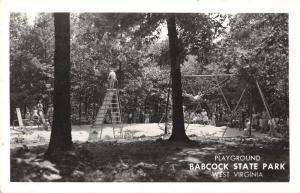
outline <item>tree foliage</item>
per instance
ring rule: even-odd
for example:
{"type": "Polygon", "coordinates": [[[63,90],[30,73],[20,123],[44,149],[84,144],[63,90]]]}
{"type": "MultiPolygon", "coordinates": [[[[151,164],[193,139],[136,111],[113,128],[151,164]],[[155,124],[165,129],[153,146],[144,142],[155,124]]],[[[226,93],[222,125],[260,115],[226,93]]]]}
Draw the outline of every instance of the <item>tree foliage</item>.
{"type": "MultiPolygon", "coordinates": [[[[116,68],[121,96],[121,100],[125,114],[139,107],[149,110],[160,111],[160,115],[152,121],[158,121],[163,115],[163,109],[166,99],[170,74],[169,43],[163,34],[167,26],[166,20],[170,14],[160,13],[75,13],[70,16],[71,28],[71,81],[72,115],[76,117],[84,117],[88,120],[92,120],[103,99],[107,85],[107,75],[110,67],[116,68]]],[[[200,74],[231,73],[239,75],[224,87],[224,94],[236,101],[243,88],[246,84],[245,73],[254,79],[259,81],[273,112],[287,112],[288,98],[288,15],[279,13],[261,14],[215,14],[181,13],[176,15],[176,29],[178,33],[178,61],[181,65],[181,74],[200,74]]],[[[36,103],[37,99],[43,99],[46,104],[49,100],[49,93],[45,85],[53,83],[54,29],[53,17],[47,13],[42,13],[37,15],[34,25],[28,25],[26,14],[18,13],[12,13],[10,19],[10,63],[11,113],[17,107],[30,108],[36,103]]],[[[195,94],[200,90],[207,90],[211,83],[217,83],[223,79],[194,80],[183,77],[182,81],[184,92],[195,94]]],[[[220,97],[219,92],[211,91],[206,97],[220,97]]]]}
{"type": "Polygon", "coordinates": [[[27,18],[25,14],[17,13],[12,13],[10,19],[10,81],[11,95],[10,93],[11,101],[11,118],[14,118],[13,113],[18,106],[22,109],[24,114],[27,107],[30,108],[37,103],[38,98],[47,100],[49,97],[45,84],[53,82],[53,34],[51,22],[54,22],[50,14],[41,14],[34,26],[29,26],[27,22],[27,18]]]}

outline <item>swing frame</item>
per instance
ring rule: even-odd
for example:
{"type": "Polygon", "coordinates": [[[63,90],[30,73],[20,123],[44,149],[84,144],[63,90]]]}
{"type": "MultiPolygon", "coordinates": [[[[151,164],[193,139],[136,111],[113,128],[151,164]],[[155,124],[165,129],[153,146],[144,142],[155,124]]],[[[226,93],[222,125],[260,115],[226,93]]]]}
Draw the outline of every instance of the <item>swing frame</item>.
{"type": "MultiPolygon", "coordinates": [[[[190,75],[183,75],[183,77],[230,77],[229,79],[225,79],[220,82],[217,81],[217,84],[203,94],[204,95],[213,90],[218,89],[222,96],[224,100],[227,107],[231,113],[230,114],[229,118],[232,119],[236,116],[236,113],[239,106],[242,100],[249,85],[250,84],[246,84],[246,86],[243,90],[238,100],[238,101],[233,110],[231,109],[227,99],[223,92],[222,88],[231,77],[235,76],[235,74],[219,74],[203,75],[199,75],[194,74],[190,75]]],[[[273,119],[269,110],[269,107],[267,103],[263,93],[261,89],[257,80],[255,80],[256,86],[259,92],[260,96],[262,100],[268,116],[271,121],[273,119]]],[[[228,122],[226,125],[226,128],[223,133],[221,138],[224,138],[224,134],[225,135],[228,128],[228,122]]],[[[186,130],[187,130],[190,124],[191,118],[189,114],[189,119],[188,124],[185,129],[186,130]]],[[[273,129],[271,125],[270,134],[273,135],[274,131],[274,127],[273,129]]],[[[165,131],[166,129],[168,124],[168,120],[166,118],[165,125],[165,131]]],[[[197,103],[197,110],[199,105],[201,106],[199,102],[191,102],[193,103],[197,103]]],[[[193,88],[189,85],[190,86],[192,91],[194,92],[193,88]]],[[[251,131],[251,126],[250,128],[250,133],[251,131]]],[[[163,118],[162,118],[160,122],[161,122],[163,118]]]]}
{"type": "MultiPolygon", "coordinates": [[[[271,113],[269,109],[269,106],[267,102],[260,86],[257,80],[255,80],[255,85],[258,90],[263,103],[269,119],[271,121],[269,134],[270,136],[274,136],[276,134],[275,130],[273,126],[274,126],[272,122],[272,117],[271,113]]],[[[243,91],[237,104],[233,111],[231,113],[230,119],[234,118],[237,110],[237,108],[243,97],[245,92],[248,88],[249,85],[247,84],[243,91]]],[[[251,136],[252,120],[252,108],[251,110],[251,116],[250,114],[251,119],[249,137],[251,136]]],[[[226,128],[222,136],[223,139],[228,127],[228,123],[226,127],[226,128]]]]}
{"type": "MultiPolygon", "coordinates": [[[[239,105],[240,105],[242,99],[248,87],[248,83],[246,86],[243,90],[236,105],[233,110],[231,109],[227,99],[222,89],[222,88],[226,83],[227,81],[231,79],[232,76],[234,76],[234,74],[213,74],[209,75],[184,75],[184,77],[201,77],[230,77],[227,79],[225,79],[219,82],[217,80],[217,84],[213,86],[212,87],[212,88],[205,92],[203,95],[207,94],[207,93],[217,89],[220,92],[227,107],[230,112],[230,116],[229,117],[230,119],[234,118],[239,105]]],[[[225,135],[228,128],[228,122],[224,131],[221,138],[224,138],[224,134],[225,135]]],[[[189,119],[187,127],[184,129],[187,130],[191,120],[191,118],[189,115],[189,119]]],[[[197,109],[198,107],[200,105],[197,105],[197,109]]],[[[191,87],[192,91],[194,90],[191,87]]]]}
{"type": "MultiPolygon", "coordinates": [[[[194,74],[190,75],[183,75],[183,77],[203,77],[201,78],[208,77],[230,77],[219,82],[217,80],[217,84],[213,86],[202,94],[205,95],[210,92],[214,90],[219,90],[226,104],[228,109],[231,111],[232,111],[228,102],[228,101],[225,96],[222,90],[222,88],[231,77],[235,75],[233,74],[219,74],[201,75],[192,75],[194,74]]],[[[188,124],[185,129],[186,130],[187,130],[190,124],[191,118],[190,114],[188,124]]],[[[201,106],[199,102],[191,102],[198,104],[196,108],[197,111],[199,108],[198,109],[199,105],[201,109],[201,106]]],[[[194,89],[189,85],[192,91],[193,93],[194,91],[194,89]]],[[[227,131],[227,128],[226,129],[227,131]]]]}

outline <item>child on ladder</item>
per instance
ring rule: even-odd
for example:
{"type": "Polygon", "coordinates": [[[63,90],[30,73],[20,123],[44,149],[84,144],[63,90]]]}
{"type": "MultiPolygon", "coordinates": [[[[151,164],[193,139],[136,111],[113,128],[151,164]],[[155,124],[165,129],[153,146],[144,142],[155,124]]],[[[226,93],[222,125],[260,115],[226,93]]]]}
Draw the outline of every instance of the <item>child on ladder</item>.
{"type": "Polygon", "coordinates": [[[109,87],[110,89],[114,89],[115,85],[115,84],[117,81],[116,73],[115,73],[113,69],[111,69],[108,77],[109,85],[109,87]]]}

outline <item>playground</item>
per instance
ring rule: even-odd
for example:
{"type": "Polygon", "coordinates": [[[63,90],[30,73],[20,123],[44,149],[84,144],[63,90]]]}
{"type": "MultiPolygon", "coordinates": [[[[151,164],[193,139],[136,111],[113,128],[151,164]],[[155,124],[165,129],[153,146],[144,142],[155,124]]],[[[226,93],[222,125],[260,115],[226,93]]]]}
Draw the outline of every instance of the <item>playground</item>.
{"type": "MultiPolygon", "coordinates": [[[[104,125],[103,128],[102,138],[100,140],[100,134],[97,135],[99,141],[132,141],[139,140],[150,137],[150,138],[157,139],[163,137],[167,138],[169,136],[163,136],[164,132],[162,129],[164,126],[164,124],[151,123],[149,124],[123,124],[123,136],[121,139],[119,136],[119,129],[116,129],[116,133],[114,137],[114,134],[112,125],[104,125]]],[[[231,138],[244,137],[245,132],[236,128],[228,128],[227,131],[225,126],[218,127],[207,125],[194,124],[190,124],[190,125],[186,132],[189,137],[194,140],[205,139],[213,139],[224,140],[227,138],[231,138]]],[[[32,132],[28,132],[23,134],[13,129],[11,131],[11,148],[22,147],[23,145],[32,146],[43,145],[49,143],[50,137],[50,131],[46,131],[43,129],[38,129],[37,126],[32,128],[32,132]]],[[[74,142],[83,143],[87,142],[89,140],[90,130],[91,125],[73,125],[72,128],[72,138],[74,142]]],[[[263,133],[257,132],[253,132],[253,137],[263,139],[269,135],[263,133]]]]}
{"type": "Polygon", "coordinates": [[[134,136],[118,139],[113,138],[112,127],[106,127],[103,131],[104,140],[99,140],[95,142],[88,142],[89,129],[89,125],[75,126],[72,130],[72,135],[76,151],[76,155],[70,155],[66,157],[61,157],[53,163],[48,161],[43,158],[43,153],[46,149],[50,135],[50,131],[36,131],[30,135],[23,135],[24,139],[22,143],[11,143],[12,167],[12,178],[16,181],[47,181],[58,182],[62,181],[77,182],[129,182],[133,181],[138,182],[163,182],[170,181],[175,182],[192,181],[208,181],[212,182],[237,181],[241,182],[246,181],[260,182],[279,181],[288,181],[289,171],[285,170],[276,173],[264,172],[264,177],[244,177],[244,178],[229,176],[227,178],[214,176],[209,171],[189,170],[187,165],[192,163],[209,162],[213,159],[213,155],[223,154],[232,155],[248,154],[255,155],[262,155],[262,160],[258,163],[276,161],[285,163],[289,156],[288,142],[278,138],[271,138],[261,134],[254,132],[253,137],[249,138],[242,137],[243,132],[236,129],[228,129],[224,138],[220,138],[225,128],[199,125],[191,125],[187,132],[189,136],[194,142],[190,143],[168,142],[161,137],[162,130],[155,124],[135,124],[128,126],[124,125],[124,129],[130,129],[134,136]],[[272,151],[276,149],[277,155],[272,151]]]}
{"type": "Polygon", "coordinates": [[[131,13],[38,13],[32,26],[27,23],[28,14],[12,13],[10,17],[10,127],[6,129],[10,134],[10,147],[11,181],[64,182],[186,182],[190,181],[225,182],[235,181],[244,182],[263,182],[276,181],[285,182],[289,180],[289,100],[287,14],[211,14],[193,13],[189,14],[131,13]],[[220,154],[229,157],[260,157],[254,162],[259,167],[254,170],[247,168],[252,164],[251,160],[228,160],[221,162],[216,159],[220,154]],[[225,164],[233,166],[226,169],[215,168],[211,169],[204,168],[193,169],[193,164],[220,165],[225,164]],[[282,170],[273,169],[273,163],[281,164],[282,170]],[[270,164],[270,169],[263,169],[264,164],[270,164]],[[245,166],[236,168],[236,163],[245,166]]]}
{"type": "MultiPolygon", "coordinates": [[[[286,138],[288,134],[286,130],[287,125],[284,124],[282,119],[272,117],[269,107],[263,94],[258,82],[254,82],[264,108],[263,114],[253,112],[254,106],[248,107],[246,97],[248,83],[238,96],[235,104],[232,108],[228,99],[223,92],[223,88],[233,76],[232,74],[216,74],[212,75],[186,75],[186,77],[208,78],[213,78],[209,83],[209,87],[196,91],[187,83],[191,89],[190,92],[199,94],[194,96],[185,92],[183,98],[185,97],[183,109],[185,124],[185,133],[191,140],[212,139],[223,140],[227,138],[264,138],[268,137],[282,138],[286,138]],[[216,78],[230,76],[219,82],[216,78]],[[245,112],[245,108],[250,108],[250,114],[245,112]],[[206,95],[212,95],[215,97],[207,99],[206,95]]],[[[150,113],[134,112],[135,118],[134,122],[139,122],[134,124],[131,112],[125,121],[124,108],[121,103],[116,74],[112,69],[108,77],[109,82],[109,86],[96,115],[92,123],[87,125],[77,124],[72,124],[72,140],[78,143],[104,141],[115,141],[113,140],[130,141],[139,140],[142,138],[153,137],[159,139],[168,139],[172,133],[172,125],[170,119],[172,109],[172,105],[168,104],[170,95],[170,88],[168,92],[168,98],[164,114],[160,119],[159,123],[150,123],[150,113]],[[112,75],[113,79],[109,80],[112,75]]],[[[43,111],[42,105],[40,100],[31,119],[30,116],[23,119],[19,108],[16,109],[18,119],[14,121],[11,130],[11,143],[13,147],[23,144],[30,145],[39,145],[49,143],[50,139],[50,130],[53,117],[53,107],[49,108],[45,118],[43,111]],[[19,126],[14,126],[16,122],[19,126]]]]}

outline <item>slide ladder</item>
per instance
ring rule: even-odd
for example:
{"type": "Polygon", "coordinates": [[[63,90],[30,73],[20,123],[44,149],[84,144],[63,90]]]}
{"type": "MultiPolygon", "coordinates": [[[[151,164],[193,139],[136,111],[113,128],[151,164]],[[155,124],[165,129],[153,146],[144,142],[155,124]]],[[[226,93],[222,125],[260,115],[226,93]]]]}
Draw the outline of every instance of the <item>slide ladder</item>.
{"type": "Polygon", "coordinates": [[[100,139],[101,139],[103,127],[104,122],[109,118],[109,122],[112,124],[114,137],[116,137],[115,132],[115,130],[119,128],[119,133],[121,137],[122,133],[122,127],[123,127],[121,115],[120,104],[119,98],[118,89],[107,89],[107,91],[101,107],[100,107],[94,122],[92,126],[90,131],[89,140],[96,140],[98,136],[99,130],[100,128],[100,139]]]}

